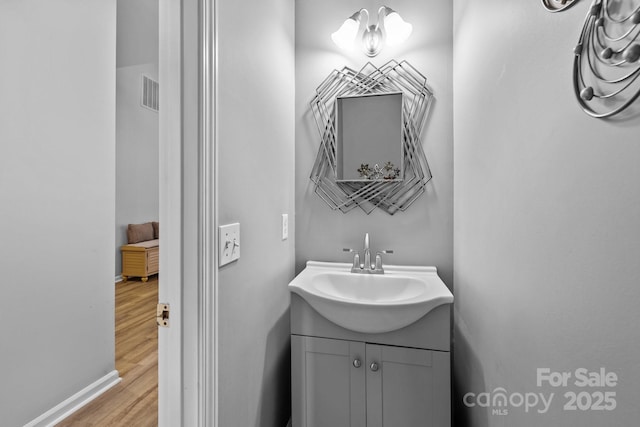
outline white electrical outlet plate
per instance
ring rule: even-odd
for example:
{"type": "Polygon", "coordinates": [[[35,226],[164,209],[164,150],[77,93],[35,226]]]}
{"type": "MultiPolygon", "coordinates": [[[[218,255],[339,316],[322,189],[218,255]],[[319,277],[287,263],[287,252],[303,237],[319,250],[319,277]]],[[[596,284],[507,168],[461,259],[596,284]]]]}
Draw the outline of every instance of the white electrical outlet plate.
{"type": "Polygon", "coordinates": [[[227,224],[219,227],[219,266],[223,266],[240,258],[240,223],[227,224]]]}
{"type": "Polygon", "coordinates": [[[288,238],[288,214],[282,214],[282,240],[287,240],[288,238]]]}

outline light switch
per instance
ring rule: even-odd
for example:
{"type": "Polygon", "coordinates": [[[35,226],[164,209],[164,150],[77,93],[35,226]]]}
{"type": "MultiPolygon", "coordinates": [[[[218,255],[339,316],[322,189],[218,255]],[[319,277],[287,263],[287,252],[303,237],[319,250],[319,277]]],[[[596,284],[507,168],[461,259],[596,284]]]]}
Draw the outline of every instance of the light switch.
{"type": "Polygon", "coordinates": [[[219,266],[223,266],[240,258],[240,223],[227,224],[219,227],[219,266]]]}

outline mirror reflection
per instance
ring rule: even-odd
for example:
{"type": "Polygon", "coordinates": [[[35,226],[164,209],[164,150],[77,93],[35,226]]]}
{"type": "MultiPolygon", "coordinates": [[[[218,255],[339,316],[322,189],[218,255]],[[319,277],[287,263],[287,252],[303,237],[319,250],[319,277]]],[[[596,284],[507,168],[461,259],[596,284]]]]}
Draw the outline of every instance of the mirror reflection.
{"type": "Polygon", "coordinates": [[[402,107],[402,92],[388,93],[338,97],[336,101],[336,125],[337,137],[336,158],[337,162],[336,175],[336,181],[401,181],[403,177],[403,145],[402,130],[403,126],[402,107]]]}

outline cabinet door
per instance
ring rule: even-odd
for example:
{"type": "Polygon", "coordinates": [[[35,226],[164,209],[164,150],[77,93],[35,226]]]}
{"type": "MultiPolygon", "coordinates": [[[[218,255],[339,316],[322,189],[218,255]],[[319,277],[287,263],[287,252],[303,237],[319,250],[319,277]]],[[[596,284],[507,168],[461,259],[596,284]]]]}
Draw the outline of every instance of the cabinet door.
{"type": "Polygon", "coordinates": [[[450,384],[449,353],[408,348],[374,345],[368,344],[366,348],[367,360],[367,377],[366,381],[367,397],[367,427],[450,427],[450,384]]]}
{"type": "Polygon", "coordinates": [[[292,417],[293,427],[366,427],[365,366],[365,343],[292,335],[292,417]]]}

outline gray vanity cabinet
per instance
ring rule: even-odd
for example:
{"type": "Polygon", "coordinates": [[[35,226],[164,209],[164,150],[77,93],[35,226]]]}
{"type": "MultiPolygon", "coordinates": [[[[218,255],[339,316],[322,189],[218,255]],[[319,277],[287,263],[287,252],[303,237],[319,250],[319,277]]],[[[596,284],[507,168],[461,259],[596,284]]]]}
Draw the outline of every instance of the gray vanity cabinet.
{"type": "Polygon", "coordinates": [[[365,356],[365,343],[357,342],[301,336],[293,335],[292,340],[292,368],[296,379],[293,383],[292,395],[293,405],[292,427],[326,427],[366,427],[366,399],[365,392],[366,384],[364,364],[365,356]],[[360,367],[356,368],[353,363],[360,360],[360,367]]]}
{"type": "Polygon", "coordinates": [[[441,388],[443,384],[449,384],[449,353],[437,352],[420,349],[366,344],[367,365],[366,391],[367,397],[367,427],[439,427],[447,425],[450,414],[449,405],[442,405],[442,396],[446,397],[447,403],[449,398],[449,387],[441,388]]]}
{"type": "Polygon", "coordinates": [[[326,320],[297,295],[292,295],[291,315],[292,427],[450,427],[450,351],[449,330],[450,312],[449,305],[440,306],[414,324],[400,330],[382,334],[363,334],[344,329],[326,320]]]}
{"type": "Polygon", "coordinates": [[[293,404],[293,427],[435,427],[445,426],[450,415],[448,405],[442,405],[440,396],[445,395],[448,401],[449,388],[439,389],[438,385],[449,384],[449,353],[410,348],[369,344],[361,342],[293,335],[292,340],[292,362],[294,369],[294,378],[292,394],[293,404]]]}

